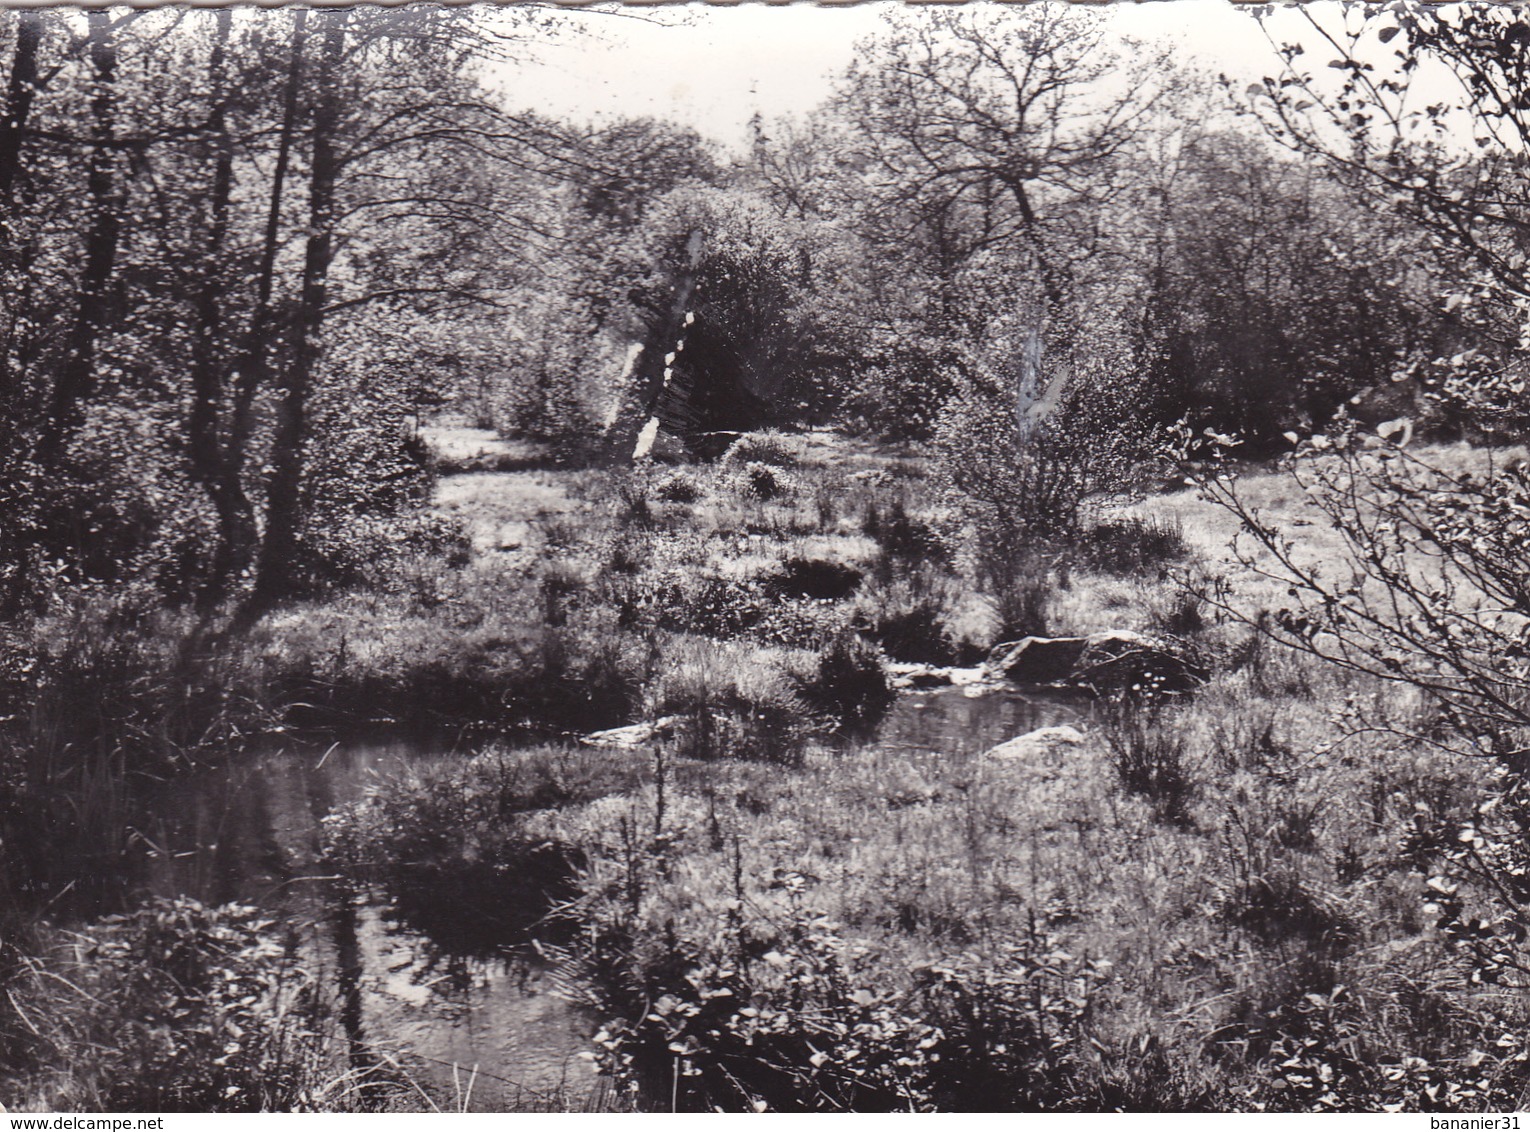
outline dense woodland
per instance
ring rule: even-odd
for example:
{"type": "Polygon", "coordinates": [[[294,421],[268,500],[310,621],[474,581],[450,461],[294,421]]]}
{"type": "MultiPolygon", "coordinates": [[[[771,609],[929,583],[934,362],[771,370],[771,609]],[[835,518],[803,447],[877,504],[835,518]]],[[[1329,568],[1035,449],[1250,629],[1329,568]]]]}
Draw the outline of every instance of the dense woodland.
{"type": "Polygon", "coordinates": [[[143,902],[127,876],[144,790],[291,734],[342,738],[385,722],[509,743],[490,762],[465,752],[334,817],[327,860],[358,883],[392,886],[405,919],[423,867],[443,892],[562,909],[568,924],[538,940],[607,1024],[592,1040],[616,1106],[716,1108],[1510,1108],[1527,1090],[1525,760],[1530,725],[1530,487],[1504,448],[1525,439],[1530,15],[1508,7],[1398,3],[1315,16],[1297,46],[1272,45],[1268,78],[1238,83],[1116,34],[1108,13],[1058,4],[893,11],[812,114],[753,123],[736,151],[662,120],[580,125],[504,106],[491,79],[572,21],[544,8],[13,9],[0,14],[0,634],[0,1077],[25,1107],[402,1107],[411,1091],[351,1047],[338,1088],[314,989],[288,1002],[283,950],[249,910],[143,902]],[[1005,641],[1123,627],[1154,632],[1195,654],[1196,695],[1132,685],[1100,700],[1090,797],[1126,799],[1098,820],[1159,864],[1210,876],[1204,900],[1077,908],[1088,885],[1004,873],[1015,785],[857,756],[910,668],[971,669],[1005,641]],[[961,796],[971,865],[888,863],[888,893],[821,892],[772,853],[790,827],[849,830],[912,806],[954,805],[961,796]],[[497,470],[581,501],[522,564],[439,501],[454,474],[497,470]],[[515,454],[501,468],[456,466],[426,435],[441,420],[493,431],[515,454]],[[579,754],[571,735],[658,719],[685,721],[651,752],[579,754]],[[193,1080],[174,1067],[233,1027],[249,1039],[193,1080]],[[1366,819],[1319,818],[1334,790],[1369,799],[1366,819]],[[1191,1007],[1153,979],[1164,963],[1209,998],[1191,1007]],[[1196,541],[1222,521],[1242,549],[1196,541]],[[165,977],[203,1013],[174,1015],[165,977]]]}
{"type": "MultiPolygon", "coordinates": [[[[589,452],[649,374],[623,372],[629,345],[659,337],[680,284],[698,289],[676,430],[696,433],[837,420],[898,438],[932,437],[947,405],[988,394],[1026,334],[1044,323],[1043,366],[1075,349],[1111,359],[1088,385],[1103,419],[1208,425],[1274,452],[1284,432],[1319,427],[1351,396],[1401,376],[1427,382],[1430,361],[1481,343],[1463,315],[1440,309],[1441,287],[1470,288],[1477,266],[1439,248],[1428,227],[1362,196],[1236,112],[1247,96],[1107,37],[1085,13],[1051,8],[1012,24],[962,13],[894,24],[844,79],[837,99],[803,122],[755,123],[753,150],[740,158],[664,122],[621,122],[589,132],[499,108],[475,76],[524,50],[544,14],[417,10],[390,12],[21,12],[7,18],[8,95],[0,173],[5,212],[6,595],[14,613],[63,582],[149,580],[171,601],[270,603],[344,574],[380,536],[378,518],[409,509],[425,492],[426,469],[409,427],[439,405],[464,402],[486,425],[589,452]]],[[[1459,170],[1489,190],[1493,159],[1459,170]]]]}

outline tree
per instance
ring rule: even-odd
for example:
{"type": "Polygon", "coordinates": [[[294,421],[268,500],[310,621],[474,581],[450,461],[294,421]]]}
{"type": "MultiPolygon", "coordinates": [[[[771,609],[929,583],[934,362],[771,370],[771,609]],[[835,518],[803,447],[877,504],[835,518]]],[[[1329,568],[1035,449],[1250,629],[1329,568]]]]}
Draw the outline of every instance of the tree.
{"type": "Polygon", "coordinates": [[[1443,336],[1424,271],[1407,267],[1423,255],[1409,229],[1358,205],[1318,167],[1239,134],[1205,131],[1187,140],[1175,155],[1172,177],[1157,196],[1156,262],[1139,266],[1146,287],[1148,332],[1153,335],[1163,401],[1155,413],[1167,422],[1185,415],[1202,426],[1239,434],[1251,448],[1266,452],[1287,446],[1282,434],[1321,426],[1358,391],[1389,383],[1419,352],[1439,345],[1443,336]]]}
{"type": "Polygon", "coordinates": [[[1023,248],[1038,274],[1048,302],[1061,300],[1070,263],[1091,254],[1098,238],[1089,216],[1115,192],[1114,164],[1151,104],[1146,87],[1108,95],[1106,77],[1124,68],[1124,59],[1106,45],[1100,17],[1065,5],[1043,4],[994,15],[941,10],[893,18],[888,36],[863,48],[869,62],[852,67],[838,101],[838,111],[854,131],[855,159],[873,181],[864,216],[871,236],[919,245],[940,279],[977,252],[994,248],[1023,248]]]}
{"type": "Polygon", "coordinates": [[[760,197],[741,189],[692,186],[675,190],[654,207],[636,250],[648,268],[632,295],[654,354],[666,353],[661,378],[647,398],[665,429],[684,438],[822,418],[836,402],[835,372],[845,352],[834,307],[839,288],[851,272],[851,253],[839,232],[825,224],[782,217],[760,197]]]}
{"type": "MultiPolygon", "coordinates": [[[[978,578],[996,599],[1000,635],[1007,638],[1046,633],[1042,606],[1051,567],[1066,562],[1079,543],[1085,507],[1092,498],[1130,488],[1140,466],[1151,423],[1138,411],[1147,396],[1133,326],[1119,314],[1077,313],[1053,325],[1070,328],[1045,339],[1037,330],[1034,312],[1023,310],[996,322],[978,345],[938,416],[935,435],[940,473],[963,517],[978,578]]],[[[1094,291],[1090,301],[1112,312],[1126,305],[1094,291]]]]}
{"type": "Polygon", "coordinates": [[[773,204],[782,216],[804,221],[811,217],[830,215],[837,206],[843,206],[847,187],[841,183],[841,155],[850,147],[841,122],[835,121],[821,111],[801,120],[781,119],[768,126],[757,112],[749,122],[752,143],[748,172],[758,185],[752,185],[773,204]]]}
{"type": "MultiPolygon", "coordinates": [[[[1430,713],[1422,720],[1350,700],[1346,731],[1377,731],[1495,761],[1500,782],[1463,829],[1420,805],[1404,845],[1427,876],[1435,928],[1468,960],[1471,986],[1530,987],[1530,884],[1530,784],[1530,478],[1522,462],[1490,451],[1434,458],[1343,423],[1306,441],[1289,463],[1296,482],[1345,541],[1341,568],[1316,562],[1247,503],[1230,476],[1203,475],[1202,490],[1236,516],[1253,545],[1242,561],[1285,585],[1291,602],[1267,617],[1221,601],[1259,631],[1305,653],[1421,696],[1430,713]]],[[[1522,10],[1473,6],[1432,8],[1404,3],[1365,12],[1339,30],[1316,24],[1337,53],[1332,84],[1299,68],[1299,48],[1285,48],[1288,72],[1252,90],[1277,137],[1326,163],[1349,185],[1421,226],[1466,288],[1447,287],[1445,307],[1476,306],[1477,346],[1445,367],[1444,392],[1501,421],[1523,417],[1524,264],[1517,249],[1524,236],[1523,148],[1530,139],[1530,73],[1523,48],[1530,40],[1530,21],[1522,10]],[[1457,97],[1414,110],[1407,100],[1408,79],[1428,68],[1457,80],[1457,97]],[[1377,69],[1378,48],[1401,38],[1391,71],[1377,69]],[[1454,126],[1467,126],[1481,154],[1466,153],[1453,135],[1454,126]]]]}
{"type": "Polygon", "coordinates": [[[977,340],[986,324],[1024,308],[1043,321],[1080,309],[1071,294],[1084,267],[1108,251],[1110,234],[1101,224],[1121,186],[1122,158],[1152,104],[1154,89],[1108,42],[1099,16],[1068,5],[1039,4],[1000,13],[933,10],[891,16],[887,34],[863,46],[832,107],[848,142],[847,159],[860,180],[848,212],[874,260],[866,345],[883,374],[872,374],[873,398],[907,412],[910,433],[924,433],[968,356],[962,345],[977,340]],[[1141,81],[1117,81],[1124,72],[1141,81]]]}
{"type": "MultiPolygon", "coordinates": [[[[1204,489],[1241,519],[1245,530],[1270,557],[1275,576],[1289,583],[1297,605],[1279,612],[1266,630],[1298,648],[1350,668],[1425,691],[1469,748],[1522,762],[1530,735],[1530,558],[1530,487],[1521,464],[1487,460],[1478,468],[1452,469],[1430,461],[1389,440],[1341,426],[1333,435],[1317,435],[1305,444],[1291,468],[1303,488],[1347,541],[1349,577],[1327,578],[1238,497],[1234,486],[1219,477],[1204,480],[1204,489]]],[[[1506,379],[1521,365],[1520,352],[1495,332],[1523,318],[1529,297],[1523,265],[1511,249],[1523,236],[1519,210],[1530,204],[1522,177],[1510,176],[1530,138],[1530,76],[1521,47],[1530,40],[1530,19],[1521,11],[1463,6],[1452,11],[1397,3],[1336,30],[1313,23],[1340,56],[1328,66],[1341,76],[1332,87],[1298,67],[1299,47],[1286,46],[1287,73],[1253,89],[1272,132],[1293,148],[1325,161],[1346,183],[1421,225],[1442,250],[1461,253],[1478,266],[1472,297],[1489,311],[1481,327],[1506,379]],[[1406,79],[1428,63],[1457,79],[1458,99],[1412,110],[1406,102],[1406,79]],[[1478,159],[1450,146],[1450,126],[1465,123],[1485,155],[1478,159]],[[1401,36],[1393,71],[1378,71],[1370,56],[1401,36]]],[[[1506,412],[1523,399],[1522,383],[1503,379],[1477,388],[1490,411],[1506,412]]],[[[1453,292],[1445,305],[1458,307],[1466,297],[1453,292]]]]}
{"type": "MultiPolygon", "coordinates": [[[[467,339],[529,274],[526,242],[535,227],[521,189],[553,165],[546,124],[502,112],[476,80],[475,61],[503,46],[471,12],[416,8],[394,11],[12,13],[4,19],[7,104],[0,125],[0,186],[9,196],[4,238],[3,408],[7,429],[4,572],[13,608],[45,561],[61,561],[74,577],[119,578],[145,572],[178,596],[198,595],[211,607],[229,593],[249,593],[255,612],[323,573],[309,569],[314,432],[334,420],[311,409],[353,373],[326,345],[342,333],[353,358],[384,354],[393,323],[408,321],[434,342],[452,325],[467,339]]],[[[373,387],[395,399],[392,408],[367,415],[377,443],[408,452],[404,407],[423,385],[389,379],[373,387]]]]}
{"type": "Polygon", "coordinates": [[[624,120],[589,132],[549,124],[549,134],[555,137],[547,182],[540,193],[535,261],[536,286],[524,288],[512,299],[503,344],[503,367],[494,375],[484,396],[487,422],[506,433],[559,443],[569,451],[589,441],[613,412],[622,412],[621,440],[609,446],[630,457],[642,404],[622,406],[621,378],[631,342],[645,338],[649,330],[627,300],[646,272],[644,252],[637,250],[653,207],[680,186],[716,183],[723,175],[709,146],[695,132],[651,120],[624,120]]]}
{"type": "Polygon", "coordinates": [[[1524,165],[1525,146],[1530,143],[1530,78],[1525,69],[1525,45],[1530,42],[1530,17],[1518,8],[1476,4],[1439,7],[1403,1],[1378,9],[1354,10],[1338,24],[1306,14],[1319,39],[1337,55],[1319,70],[1305,68],[1301,45],[1284,45],[1285,72],[1248,89],[1249,97],[1273,136],[1295,150],[1325,163],[1342,182],[1376,206],[1408,219],[1427,238],[1449,282],[1442,297],[1445,308],[1476,341],[1446,359],[1419,358],[1416,369],[1427,373],[1442,395],[1501,428],[1522,428],[1526,418],[1523,373],[1526,304],[1530,302],[1530,261],[1526,223],[1530,200],[1524,165]],[[1423,106],[1408,94],[1414,78],[1421,75],[1448,94],[1423,106]]]}

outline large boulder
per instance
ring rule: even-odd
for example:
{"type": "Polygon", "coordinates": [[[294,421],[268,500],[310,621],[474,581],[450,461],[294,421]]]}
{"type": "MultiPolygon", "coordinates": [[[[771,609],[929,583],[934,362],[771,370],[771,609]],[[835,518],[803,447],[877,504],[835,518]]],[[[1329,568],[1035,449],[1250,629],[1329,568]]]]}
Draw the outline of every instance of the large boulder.
{"type": "Polygon", "coordinates": [[[1204,684],[1209,676],[1209,669],[1188,644],[1172,638],[1146,635],[1126,630],[1114,630],[1091,635],[1071,681],[1098,691],[1126,691],[1184,693],[1204,684]]]}
{"type": "Polygon", "coordinates": [[[995,646],[984,665],[991,674],[1015,683],[1035,685],[1064,685],[1088,688],[1097,692],[1128,691],[1183,693],[1205,682],[1210,672],[1184,642],[1125,630],[1109,630],[1082,637],[1048,638],[1032,637],[995,646]]]}
{"type": "Polygon", "coordinates": [[[1081,660],[1089,644],[1088,637],[1051,638],[1027,637],[1019,641],[994,645],[984,665],[993,677],[1006,679],[1019,684],[1052,684],[1068,682],[1081,660]]]}
{"type": "Polygon", "coordinates": [[[1063,725],[1041,728],[1011,739],[989,750],[984,757],[1004,761],[1017,760],[1029,760],[1038,756],[1056,753],[1063,747],[1081,745],[1085,740],[1085,735],[1072,726],[1063,725]]]}

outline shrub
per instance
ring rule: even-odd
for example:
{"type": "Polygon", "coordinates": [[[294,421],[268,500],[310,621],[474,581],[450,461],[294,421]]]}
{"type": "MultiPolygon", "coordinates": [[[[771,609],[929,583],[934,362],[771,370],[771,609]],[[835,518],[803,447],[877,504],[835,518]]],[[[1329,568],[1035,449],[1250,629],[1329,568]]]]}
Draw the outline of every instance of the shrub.
{"type": "Polygon", "coordinates": [[[39,1031],[28,1075],[42,1105],[55,1110],[228,1112],[294,1110],[312,1106],[321,1085],[324,1051],[316,1028],[318,1001],[315,981],[253,908],[232,905],[211,909],[189,899],[157,900],[128,915],[110,916],[84,928],[45,960],[33,962],[8,992],[39,1031]]]}
{"type": "Polygon", "coordinates": [[[712,696],[671,701],[674,711],[681,716],[673,749],[681,757],[705,761],[731,759],[794,766],[801,762],[803,741],[811,734],[811,727],[791,705],[778,701],[753,699],[730,690],[712,696]]]}
{"type": "Polygon", "coordinates": [[[655,627],[676,632],[691,632],[725,640],[741,636],[756,628],[770,613],[774,601],[759,582],[716,577],[698,577],[691,571],[669,571],[656,580],[657,588],[653,595],[655,627]]]}
{"type": "Polygon", "coordinates": [[[1522,1094],[1529,1055],[1515,1038],[1457,1006],[1449,1028],[1463,1031],[1458,1046],[1472,1049],[1464,1055],[1431,1048],[1439,1034],[1377,1034],[1373,1003],[1345,985],[1333,986],[1293,993],[1268,1008],[1244,1030],[1256,1072],[1247,1090],[1249,1108],[1262,1111],[1301,1112],[1382,1112],[1411,1111],[1475,1113],[1515,1105],[1522,1094]]]}
{"type": "Polygon", "coordinates": [[[977,551],[978,575],[993,601],[997,640],[1003,641],[1048,634],[1052,595],[1058,584],[1050,558],[1036,550],[1009,545],[1001,538],[993,542],[982,542],[977,551]]]}
{"type": "Polygon", "coordinates": [[[926,1058],[939,1033],[900,1010],[869,966],[870,953],[847,947],[830,923],[800,914],[778,931],[761,934],[742,926],[720,929],[711,939],[675,939],[666,963],[648,970],[629,968],[631,956],[618,942],[588,959],[597,996],[609,1021],[595,1037],[599,1065],[647,1105],[677,1111],[894,1111],[923,1107],[906,1071],[926,1058]]]}
{"type": "Polygon", "coordinates": [[[801,695],[808,704],[830,716],[842,731],[863,732],[879,720],[896,696],[889,682],[877,651],[852,633],[845,632],[838,635],[820,656],[816,676],[800,685],[801,695]]]}
{"type": "Polygon", "coordinates": [[[610,539],[607,546],[607,557],[602,571],[607,574],[637,575],[646,568],[652,558],[652,546],[649,538],[630,532],[622,532],[610,539]]]}
{"type": "Polygon", "coordinates": [[[853,625],[881,645],[887,656],[899,661],[940,665],[964,662],[977,647],[957,626],[964,625],[983,638],[989,618],[980,601],[972,602],[969,588],[947,571],[926,563],[917,563],[895,579],[879,575],[874,583],[863,587],[855,600],[853,625]],[[964,607],[976,615],[975,622],[962,620],[964,607]]]}
{"type": "Polygon", "coordinates": [[[702,490],[692,477],[681,471],[672,471],[657,481],[653,488],[653,497],[663,501],[689,504],[699,501],[703,496],[702,490]]]}
{"type": "Polygon", "coordinates": [[[1213,575],[1205,567],[1198,566],[1173,575],[1170,587],[1157,586],[1147,591],[1146,609],[1149,629],[1174,637],[1192,637],[1206,630],[1214,611],[1207,595],[1214,594],[1225,598],[1228,588],[1225,580],[1213,575]]]}
{"type": "Polygon", "coordinates": [[[1107,970],[1103,964],[1073,959],[1051,938],[1037,934],[1002,948],[992,957],[967,956],[895,974],[882,954],[844,939],[836,925],[800,910],[777,928],[735,923],[704,939],[678,938],[662,963],[633,969],[631,953],[613,936],[586,961],[608,1022],[596,1038],[600,1065],[650,1105],[681,1111],[1005,1111],[1086,1106],[1089,1048],[1084,1028],[1107,970]]]}
{"type": "Polygon", "coordinates": [[[1078,537],[1081,508],[1088,497],[1126,487],[1145,448],[1143,429],[1131,424],[1139,418],[1140,376],[1129,332],[1092,311],[1076,311],[1065,332],[1062,323],[1044,333],[1025,315],[996,322],[942,413],[937,430],[941,475],[964,503],[979,546],[992,545],[1012,561],[1023,549],[1074,543],[1078,537]]]}
{"type": "Polygon", "coordinates": [[[1077,565],[1102,572],[1124,575],[1148,575],[1156,571],[1166,577],[1166,564],[1183,559],[1189,552],[1179,520],[1153,517],[1128,516],[1097,523],[1081,536],[1077,565]]]}
{"type": "Polygon", "coordinates": [[[779,470],[761,462],[749,462],[743,469],[741,479],[743,493],[759,501],[768,501],[790,495],[794,486],[791,479],[779,470]]]}
{"type": "Polygon", "coordinates": [[[943,603],[934,594],[911,598],[906,604],[884,605],[873,617],[869,633],[893,660],[911,663],[938,665],[949,665],[959,660],[959,651],[953,643],[943,623],[944,611],[943,603]]]}
{"type": "Polygon", "coordinates": [[[1280,843],[1278,838],[1260,828],[1241,809],[1230,810],[1221,835],[1235,879],[1221,901],[1220,916],[1227,922],[1237,925],[1266,945],[1285,947],[1294,942],[1302,944],[1310,954],[1324,961],[1347,950],[1359,934],[1338,901],[1309,876],[1310,869],[1300,850],[1280,843]]]}
{"type": "Polygon", "coordinates": [[[796,449],[784,435],[770,431],[759,433],[752,433],[741,436],[730,444],[722,458],[723,464],[734,465],[754,463],[784,468],[797,466],[798,462],[796,449]]]}
{"type": "Polygon", "coordinates": [[[777,600],[750,635],[767,645],[776,645],[794,649],[817,649],[826,640],[845,630],[851,624],[852,614],[850,605],[824,600],[802,599],[777,600]]]}
{"type": "Polygon", "coordinates": [[[335,515],[316,516],[299,535],[299,565],[292,573],[294,588],[287,596],[313,598],[348,589],[386,586],[401,564],[411,556],[436,557],[454,568],[465,566],[472,556],[472,540],[458,521],[426,512],[415,516],[335,515]]]}
{"type": "Polygon", "coordinates": [[[1453,821],[1419,800],[1403,847],[1421,875],[1428,877],[1425,910],[1433,919],[1435,929],[1455,948],[1468,967],[1470,981],[1477,985],[1517,985],[1530,976],[1530,954],[1526,948],[1526,909],[1530,907],[1530,782],[1512,771],[1499,770],[1496,785],[1468,822],[1453,821]]]}
{"type": "Polygon", "coordinates": [[[1086,1029],[1101,989],[1109,977],[1110,963],[1072,956],[1057,938],[1033,929],[1019,940],[1001,945],[996,956],[965,956],[954,962],[933,964],[919,972],[924,1017],[938,1027],[943,1039],[936,1047],[940,1063],[925,1086],[938,1109],[957,1111],[1019,1111],[1089,1109],[1095,1066],[1094,1049],[1086,1029]]]}
{"type": "Polygon", "coordinates": [[[889,508],[884,517],[873,504],[868,506],[862,522],[863,533],[877,541],[887,559],[909,563],[924,562],[938,563],[948,561],[949,555],[945,542],[928,522],[908,516],[903,500],[899,497],[889,508]]]}
{"type": "Polygon", "coordinates": [[[863,578],[861,571],[844,563],[824,560],[795,557],[784,561],[776,572],[766,577],[766,583],[777,592],[789,596],[824,601],[833,601],[845,598],[859,586],[863,578]]]}
{"type": "Polygon", "coordinates": [[[1527,762],[1525,736],[1530,733],[1530,652],[1524,643],[1525,610],[1530,609],[1530,476],[1524,467],[1497,468],[1490,454],[1471,460],[1477,467],[1451,468],[1343,424],[1334,434],[1308,440],[1286,466],[1307,499],[1344,539],[1346,569],[1316,572],[1287,537],[1250,506],[1233,477],[1199,474],[1203,494],[1230,512],[1256,545],[1240,556],[1252,565],[1255,549],[1264,556],[1256,568],[1286,585],[1291,603],[1269,615],[1244,608],[1228,598],[1212,601],[1259,632],[1314,658],[1425,694],[1466,752],[1527,762]]]}

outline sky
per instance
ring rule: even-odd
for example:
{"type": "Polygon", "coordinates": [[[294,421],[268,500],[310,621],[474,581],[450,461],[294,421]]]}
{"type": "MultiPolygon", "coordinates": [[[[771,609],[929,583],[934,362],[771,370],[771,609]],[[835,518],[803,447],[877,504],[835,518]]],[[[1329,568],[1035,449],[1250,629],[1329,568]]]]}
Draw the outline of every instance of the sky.
{"type": "MultiPolygon", "coordinates": [[[[899,4],[866,3],[853,4],[692,4],[607,11],[570,11],[563,19],[582,32],[536,43],[535,60],[504,68],[498,76],[513,106],[535,108],[557,117],[589,122],[648,116],[680,122],[728,146],[743,146],[749,117],[757,111],[766,119],[808,112],[831,93],[834,78],[852,61],[854,43],[877,31],[884,11],[899,4]]],[[[1276,61],[1264,32],[1252,16],[1224,0],[1161,0],[1149,3],[1116,3],[1099,8],[1122,32],[1140,38],[1169,37],[1183,53],[1228,74],[1252,80],[1271,71],[1276,61]]],[[[1299,13],[1276,10],[1277,32],[1300,25],[1299,13]]]]}

